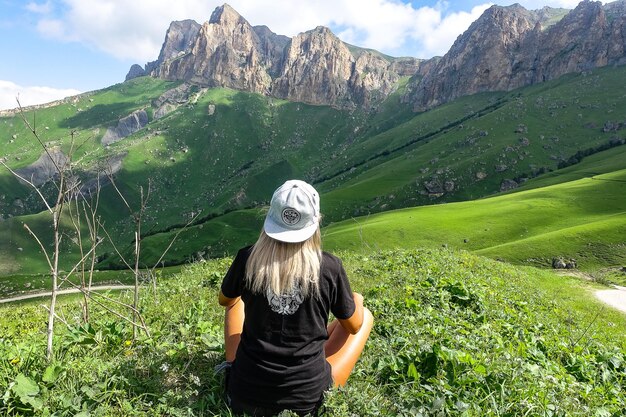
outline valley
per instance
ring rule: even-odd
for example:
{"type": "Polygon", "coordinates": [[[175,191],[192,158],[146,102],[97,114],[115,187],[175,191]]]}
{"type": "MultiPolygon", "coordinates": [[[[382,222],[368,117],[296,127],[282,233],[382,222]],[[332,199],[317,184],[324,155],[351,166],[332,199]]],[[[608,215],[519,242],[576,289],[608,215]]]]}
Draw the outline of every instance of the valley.
{"type": "Polygon", "coordinates": [[[353,290],[362,293],[376,320],[369,341],[346,387],[330,390],[325,399],[328,416],[621,416],[626,408],[626,317],[621,309],[626,275],[626,0],[607,3],[584,1],[573,10],[550,8],[529,11],[518,5],[489,7],[441,58],[396,57],[345,43],[323,25],[290,38],[251,24],[228,4],[216,8],[207,22],[172,21],[157,60],[132,66],[124,82],[44,105],[0,111],[0,300],[0,374],[0,414],[11,416],[231,416],[223,396],[224,376],[213,369],[223,360],[223,311],[215,298],[236,250],[257,240],[273,191],[288,178],[309,181],[320,192],[323,248],[341,258],[353,290]],[[47,302],[54,253],[53,209],[59,206],[59,298],[54,312],[47,302]],[[74,292],[80,281],[94,286],[89,296],[74,292]]]}

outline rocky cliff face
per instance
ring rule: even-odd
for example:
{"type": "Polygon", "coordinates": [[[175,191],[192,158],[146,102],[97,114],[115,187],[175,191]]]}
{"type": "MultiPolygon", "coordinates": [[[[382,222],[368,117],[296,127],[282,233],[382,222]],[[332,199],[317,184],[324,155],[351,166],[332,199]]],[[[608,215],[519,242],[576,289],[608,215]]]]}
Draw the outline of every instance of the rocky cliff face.
{"type": "Polygon", "coordinates": [[[567,73],[587,70],[611,64],[623,64],[626,59],[624,48],[626,41],[626,2],[623,0],[604,6],[599,2],[585,1],[558,21],[549,10],[529,11],[518,5],[504,7],[492,6],[458,38],[448,53],[421,79],[417,79],[410,84],[405,100],[413,105],[415,110],[425,110],[461,96],[486,91],[505,91],[556,78],[567,73]],[[558,22],[548,26],[554,19],[558,22]]]}
{"type": "Polygon", "coordinates": [[[126,79],[146,74],[170,80],[183,80],[209,87],[226,87],[260,93],[290,100],[341,107],[373,106],[393,91],[400,76],[413,74],[419,69],[422,61],[414,58],[389,59],[376,52],[354,48],[354,53],[327,28],[321,27],[298,35],[291,39],[274,33],[265,26],[253,27],[231,7],[226,4],[215,10],[209,21],[201,25],[191,21],[173,22],[168,31],[158,60],[147,64],[141,73],[136,65],[132,67],[126,79]]]}
{"type": "Polygon", "coordinates": [[[175,21],[171,23],[166,33],[165,39],[160,52],[158,60],[147,63],[143,68],[137,64],[132,65],[125,79],[127,81],[134,78],[142,76],[149,75],[159,68],[160,64],[166,61],[174,59],[182,55],[192,47],[196,36],[200,29],[201,25],[192,20],[185,20],[181,21],[175,21]]]}
{"type": "Polygon", "coordinates": [[[183,54],[187,51],[192,48],[196,37],[202,26],[193,20],[185,20],[183,21],[176,21],[172,22],[168,30],[157,61],[162,62],[174,59],[183,54]]]}
{"type": "Polygon", "coordinates": [[[203,24],[191,42],[191,47],[172,59],[163,59],[153,74],[162,78],[172,80],[182,79],[213,87],[227,87],[266,94],[271,81],[267,66],[271,66],[262,50],[261,40],[250,24],[227,4],[216,9],[208,22],[203,24]]]}
{"type": "Polygon", "coordinates": [[[146,74],[171,80],[182,80],[208,87],[222,86],[269,95],[290,100],[348,108],[359,106],[369,108],[374,107],[394,90],[400,77],[412,76],[403,100],[417,111],[425,110],[462,96],[487,91],[505,91],[556,78],[566,73],[583,71],[611,64],[626,64],[626,0],[620,0],[604,6],[600,2],[582,1],[575,10],[545,8],[531,12],[519,5],[491,7],[458,38],[447,54],[426,61],[413,58],[391,58],[374,51],[353,47],[342,42],[329,29],[322,27],[297,35],[291,39],[276,34],[264,26],[253,27],[231,7],[225,4],[214,11],[210,20],[202,25],[192,21],[173,22],[168,31],[159,58],[144,67],[133,66],[126,79],[146,74]]]}
{"type": "Polygon", "coordinates": [[[290,42],[285,50],[280,72],[272,85],[272,94],[278,97],[315,104],[332,104],[347,107],[355,105],[371,106],[375,100],[371,100],[378,96],[384,97],[392,91],[399,77],[397,73],[390,69],[390,62],[375,53],[367,51],[355,58],[346,45],[325,27],[319,27],[311,31],[297,35],[290,42]]]}

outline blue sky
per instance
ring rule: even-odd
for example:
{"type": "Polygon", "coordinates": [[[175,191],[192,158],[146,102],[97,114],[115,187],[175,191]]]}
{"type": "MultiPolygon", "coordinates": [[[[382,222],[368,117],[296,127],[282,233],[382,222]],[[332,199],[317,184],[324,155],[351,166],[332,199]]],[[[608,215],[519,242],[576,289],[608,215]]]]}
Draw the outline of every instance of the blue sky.
{"type": "MultiPolygon", "coordinates": [[[[81,92],[103,88],[122,81],[132,63],[144,64],[156,59],[170,21],[192,18],[200,23],[207,21],[215,8],[225,0],[0,0],[0,51],[4,62],[0,65],[0,109],[16,107],[15,97],[19,94],[22,105],[41,103],[81,92]]],[[[411,56],[426,58],[444,54],[459,35],[492,4],[509,5],[517,1],[500,1],[466,0],[460,1],[424,0],[229,0],[229,4],[254,25],[264,24],[276,33],[289,36],[323,25],[331,28],[342,40],[360,46],[373,48],[393,56],[411,56]]],[[[544,6],[574,8],[579,0],[517,0],[527,9],[538,9],[544,6]]]]}

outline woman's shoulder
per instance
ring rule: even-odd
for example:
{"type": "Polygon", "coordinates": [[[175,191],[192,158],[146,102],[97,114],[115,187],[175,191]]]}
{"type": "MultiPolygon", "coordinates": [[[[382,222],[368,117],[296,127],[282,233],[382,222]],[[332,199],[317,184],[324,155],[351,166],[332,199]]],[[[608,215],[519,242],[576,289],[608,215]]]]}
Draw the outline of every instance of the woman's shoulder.
{"type": "Polygon", "coordinates": [[[253,245],[250,245],[239,249],[233,261],[233,262],[238,261],[247,261],[252,251],[253,245]]]}
{"type": "Polygon", "coordinates": [[[238,250],[238,254],[248,254],[252,251],[253,245],[249,245],[244,247],[243,247],[238,250]]]}
{"type": "Polygon", "coordinates": [[[324,251],[322,253],[322,267],[325,268],[336,270],[337,269],[341,269],[343,268],[341,259],[334,255],[328,252],[324,251]]]}

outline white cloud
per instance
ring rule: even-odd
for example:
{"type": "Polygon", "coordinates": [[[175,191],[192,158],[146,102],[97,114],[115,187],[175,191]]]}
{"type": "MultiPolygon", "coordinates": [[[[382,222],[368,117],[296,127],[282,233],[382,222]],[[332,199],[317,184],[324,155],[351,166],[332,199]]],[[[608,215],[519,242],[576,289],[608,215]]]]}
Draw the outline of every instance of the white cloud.
{"type": "Polygon", "coordinates": [[[37,29],[44,37],[49,38],[53,38],[61,40],[68,41],[72,40],[72,38],[66,31],[65,26],[63,21],[56,19],[51,19],[45,18],[37,21],[37,29]]]}
{"type": "Polygon", "coordinates": [[[156,59],[170,23],[174,20],[195,19],[201,22],[208,20],[213,9],[220,3],[217,1],[185,0],[174,3],[168,0],[64,0],[66,10],[63,15],[57,16],[54,23],[50,22],[38,28],[43,35],[65,41],[73,40],[85,43],[119,59],[132,59],[142,63],[156,59]]]}
{"type": "Polygon", "coordinates": [[[0,80],[0,110],[10,109],[18,107],[16,99],[18,97],[22,106],[26,106],[46,103],[66,97],[75,95],[81,92],[74,89],[59,89],[41,86],[21,86],[9,81],[0,80]]]}
{"type": "Polygon", "coordinates": [[[277,33],[292,36],[320,25],[338,28],[337,35],[346,42],[359,46],[371,48],[394,55],[409,53],[424,58],[444,54],[456,39],[490,4],[486,4],[474,7],[470,12],[447,12],[449,2],[439,1],[430,7],[426,6],[418,8],[394,0],[319,0],[313,4],[309,2],[280,1],[274,6],[268,7],[265,2],[240,0],[233,0],[230,4],[253,24],[264,24],[277,33]]]}
{"type": "MultiPolygon", "coordinates": [[[[392,55],[407,54],[423,58],[444,54],[456,39],[491,3],[485,3],[474,7],[469,11],[451,11],[451,2],[442,0],[432,1],[432,6],[416,7],[398,0],[318,0],[314,2],[290,0],[229,0],[229,4],[239,12],[253,25],[265,25],[278,34],[292,36],[320,25],[328,26],[335,30],[344,41],[364,47],[373,48],[392,55]]],[[[169,0],[62,0],[64,4],[62,16],[50,16],[41,20],[38,29],[46,36],[66,41],[71,40],[82,42],[120,59],[127,59],[142,63],[156,59],[169,24],[174,20],[193,19],[200,23],[207,21],[215,7],[220,6],[225,0],[180,0],[173,3],[169,0]]],[[[516,0],[528,8],[539,8],[547,4],[554,7],[575,7],[579,0],[516,0]]],[[[509,4],[513,1],[498,1],[499,4],[509,4]]]]}
{"type": "Polygon", "coordinates": [[[475,7],[469,12],[458,12],[450,14],[444,17],[429,34],[422,34],[424,48],[423,51],[424,56],[428,57],[434,55],[444,55],[452,45],[458,36],[462,34],[468,27],[482,15],[484,11],[492,5],[487,3],[475,7]]]}
{"type": "Polygon", "coordinates": [[[34,13],[45,14],[50,13],[52,10],[52,6],[50,1],[45,1],[47,2],[43,3],[30,2],[25,6],[26,10],[30,11],[34,13]]]}
{"type": "MultiPolygon", "coordinates": [[[[395,0],[319,0],[315,2],[286,0],[232,0],[228,2],[253,25],[265,25],[278,34],[292,36],[320,25],[332,27],[347,42],[393,54],[412,54],[424,57],[445,53],[455,39],[478,15],[475,7],[472,12],[444,13],[449,2],[439,1],[434,6],[417,8],[395,0]]],[[[169,24],[172,20],[193,19],[201,23],[208,20],[215,7],[223,4],[223,0],[178,0],[174,8],[169,0],[64,0],[66,8],[64,15],[42,19],[37,27],[44,36],[66,41],[71,40],[80,41],[121,59],[131,59],[141,63],[156,59],[169,24]]]]}

